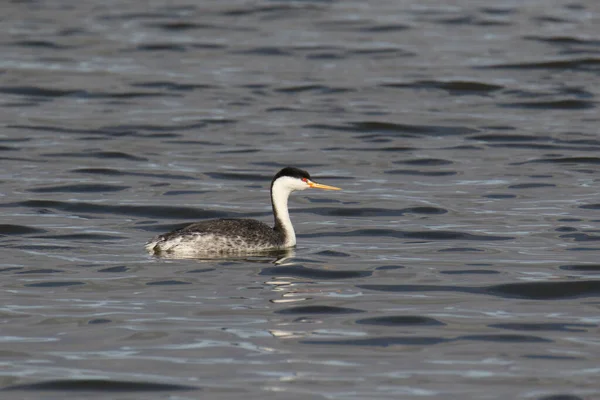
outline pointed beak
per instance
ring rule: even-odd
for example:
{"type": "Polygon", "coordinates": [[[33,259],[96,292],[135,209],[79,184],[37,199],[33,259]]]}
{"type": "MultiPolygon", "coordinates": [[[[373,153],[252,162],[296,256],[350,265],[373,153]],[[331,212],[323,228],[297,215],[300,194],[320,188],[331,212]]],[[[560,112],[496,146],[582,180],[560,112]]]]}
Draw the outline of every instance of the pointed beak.
{"type": "Polygon", "coordinates": [[[331,186],[326,185],[317,183],[309,180],[307,180],[307,184],[308,184],[310,188],[315,188],[327,190],[342,190],[342,189],[337,187],[331,186]]]}

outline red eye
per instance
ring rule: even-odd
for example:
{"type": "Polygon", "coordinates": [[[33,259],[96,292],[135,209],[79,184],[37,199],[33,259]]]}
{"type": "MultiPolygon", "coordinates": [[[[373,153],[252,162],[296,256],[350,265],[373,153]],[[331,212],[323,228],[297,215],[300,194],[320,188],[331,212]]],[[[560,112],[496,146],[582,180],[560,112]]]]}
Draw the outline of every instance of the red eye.
{"type": "Polygon", "coordinates": [[[303,182],[307,182],[307,178],[303,178],[301,179],[303,182]]]}

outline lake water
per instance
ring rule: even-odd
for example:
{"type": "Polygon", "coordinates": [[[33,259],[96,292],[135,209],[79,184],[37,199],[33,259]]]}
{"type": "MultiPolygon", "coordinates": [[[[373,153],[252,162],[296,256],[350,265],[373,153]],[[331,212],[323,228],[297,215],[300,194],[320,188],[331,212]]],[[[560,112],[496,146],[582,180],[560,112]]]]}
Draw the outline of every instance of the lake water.
{"type": "Polygon", "coordinates": [[[600,112],[600,3],[593,0],[456,1],[446,5],[431,1],[151,1],[54,1],[13,1],[3,5],[0,69],[0,244],[2,248],[0,295],[0,384],[4,399],[128,398],[215,399],[481,399],[588,400],[600,398],[600,112]],[[341,192],[307,191],[291,195],[290,206],[299,246],[284,258],[260,257],[232,260],[157,259],[142,248],[148,238],[192,221],[223,217],[249,217],[272,222],[268,188],[273,174],[287,164],[307,169],[319,182],[344,188],[341,192]]]}

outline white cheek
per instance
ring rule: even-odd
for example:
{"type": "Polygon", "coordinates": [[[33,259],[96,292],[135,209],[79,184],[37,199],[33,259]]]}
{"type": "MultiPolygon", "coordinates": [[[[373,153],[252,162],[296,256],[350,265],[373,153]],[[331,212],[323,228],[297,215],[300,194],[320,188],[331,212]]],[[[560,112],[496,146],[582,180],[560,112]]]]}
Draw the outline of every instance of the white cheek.
{"type": "Polygon", "coordinates": [[[274,192],[287,192],[288,194],[294,191],[303,190],[307,189],[309,187],[307,183],[304,182],[299,179],[288,177],[282,177],[277,180],[273,188],[274,192]]]}
{"type": "Polygon", "coordinates": [[[304,190],[309,188],[309,185],[306,183],[302,181],[298,181],[295,186],[295,190],[304,190]]]}

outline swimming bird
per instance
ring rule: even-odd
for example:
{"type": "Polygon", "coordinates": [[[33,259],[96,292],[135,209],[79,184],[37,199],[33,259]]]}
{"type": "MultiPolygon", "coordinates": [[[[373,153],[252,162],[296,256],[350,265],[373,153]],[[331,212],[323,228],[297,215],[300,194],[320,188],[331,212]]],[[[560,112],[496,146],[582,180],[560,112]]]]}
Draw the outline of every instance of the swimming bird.
{"type": "Polygon", "coordinates": [[[308,172],[294,167],[286,167],[279,171],[274,177],[271,183],[270,193],[274,219],[273,227],[259,221],[251,219],[220,219],[197,222],[171,232],[154,237],[145,246],[148,251],[157,255],[164,254],[171,256],[191,257],[214,253],[221,254],[262,252],[266,251],[286,249],[296,246],[296,235],[288,212],[288,199],[291,192],[313,188],[332,190],[342,190],[339,188],[318,183],[312,180],[308,172]]]}

